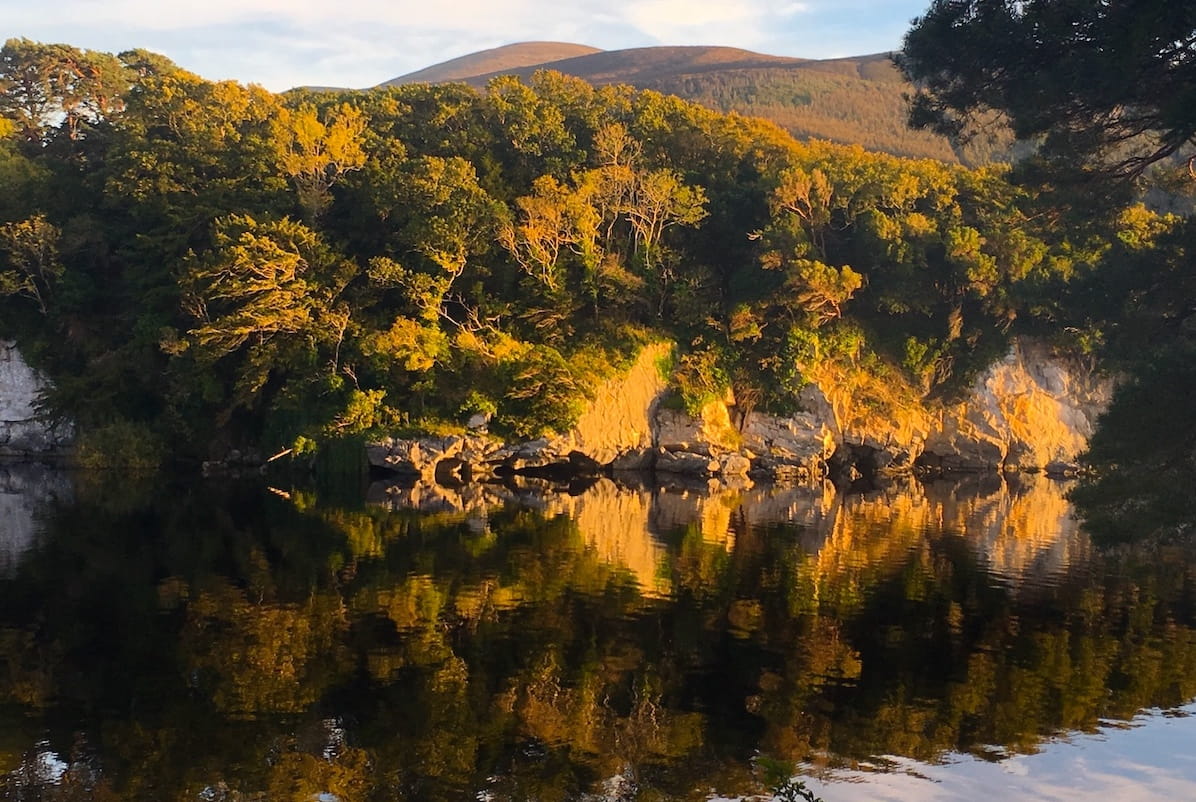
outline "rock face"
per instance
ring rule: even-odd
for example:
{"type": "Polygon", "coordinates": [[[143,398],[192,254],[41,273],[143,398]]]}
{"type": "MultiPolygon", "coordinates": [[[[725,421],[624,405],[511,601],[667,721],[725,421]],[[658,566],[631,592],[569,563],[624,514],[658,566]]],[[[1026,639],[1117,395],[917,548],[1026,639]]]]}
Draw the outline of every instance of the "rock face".
{"type": "Polygon", "coordinates": [[[562,455],[576,450],[604,465],[611,463],[620,455],[633,450],[651,447],[656,443],[654,416],[660,401],[668,387],[658,365],[671,354],[672,345],[668,343],[655,343],[644,348],[625,375],[607,381],[597,388],[594,401],[581,416],[573,430],[551,444],[553,451],[562,455]]]}
{"type": "Polygon", "coordinates": [[[405,440],[388,439],[367,447],[368,462],[375,467],[429,480],[452,465],[454,476],[473,479],[514,474],[536,475],[549,474],[591,475],[618,461],[627,468],[650,468],[655,458],[655,415],[660,399],[665,395],[666,385],[658,365],[672,351],[672,344],[658,343],[644,347],[628,371],[596,387],[595,398],[572,431],[555,438],[508,444],[486,434],[476,425],[465,435],[405,440]]]}
{"type": "Polygon", "coordinates": [[[968,399],[942,409],[925,444],[925,452],[945,468],[971,470],[999,469],[1014,470],[1047,469],[1054,473],[1070,472],[1093,434],[1097,419],[1110,402],[1114,385],[1113,380],[1052,356],[1046,348],[1036,343],[1016,342],[1003,360],[992,367],[975,382],[968,399]]]}
{"type": "Polygon", "coordinates": [[[384,441],[368,448],[371,465],[426,480],[459,481],[505,475],[552,476],[592,476],[609,471],[648,470],[695,479],[750,477],[756,478],[807,479],[829,476],[838,483],[909,472],[917,464],[946,471],[1041,470],[1056,474],[1071,474],[1112,394],[1113,381],[1052,355],[1044,345],[1016,342],[1006,357],[979,377],[965,401],[947,406],[912,403],[902,407],[876,405],[885,412],[868,412],[869,405],[851,397],[852,387],[810,385],[799,400],[804,411],[783,417],[751,411],[735,420],[733,397],[708,403],[696,417],[663,402],[669,390],[657,366],[673,346],[659,343],[645,348],[627,373],[603,384],[573,431],[555,438],[506,445],[477,430],[461,436],[384,441]]]}
{"type": "Polygon", "coordinates": [[[35,405],[47,381],[28,365],[12,342],[0,340],[0,456],[18,457],[61,455],[72,442],[73,432],[68,425],[52,426],[39,418],[35,405]]]}

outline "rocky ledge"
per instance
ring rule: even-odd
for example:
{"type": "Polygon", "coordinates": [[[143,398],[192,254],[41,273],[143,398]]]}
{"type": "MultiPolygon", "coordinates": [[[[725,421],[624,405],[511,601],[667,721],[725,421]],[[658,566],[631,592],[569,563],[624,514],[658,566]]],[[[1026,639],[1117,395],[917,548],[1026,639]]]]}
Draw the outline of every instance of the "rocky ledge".
{"type": "Polygon", "coordinates": [[[515,475],[552,477],[593,476],[631,470],[705,478],[805,479],[827,477],[843,482],[912,472],[1021,471],[1066,475],[1078,471],[1078,460],[1112,394],[1113,381],[1083,366],[1055,356],[1043,345],[1018,341],[1005,358],[977,379],[967,397],[954,404],[919,404],[885,414],[847,415],[837,387],[807,386],[800,401],[804,411],[784,417],[753,412],[735,417],[732,397],[709,404],[696,416],[670,407],[668,389],[657,367],[672,345],[659,343],[645,349],[627,373],[602,385],[574,430],[559,437],[510,444],[486,434],[483,420],[465,435],[408,439],[387,438],[368,446],[369,463],[375,468],[446,485],[515,475]]]}

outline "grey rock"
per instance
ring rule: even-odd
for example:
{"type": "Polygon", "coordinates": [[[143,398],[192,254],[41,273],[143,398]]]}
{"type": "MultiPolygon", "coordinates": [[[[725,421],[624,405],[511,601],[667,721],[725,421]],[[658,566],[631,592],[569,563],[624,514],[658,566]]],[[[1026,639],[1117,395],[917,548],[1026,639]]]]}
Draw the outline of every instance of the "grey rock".
{"type": "Polygon", "coordinates": [[[718,472],[725,477],[742,477],[747,475],[752,467],[751,460],[746,457],[739,454],[730,454],[721,458],[719,465],[718,472]]]}
{"type": "Polygon", "coordinates": [[[1081,473],[1081,469],[1079,465],[1075,463],[1056,460],[1049,463],[1045,466],[1045,472],[1047,476],[1054,478],[1069,478],[1077,476],[1081,473]]]}
{"type": "Polygon", "coordinates": [[[610,466],[616,471],[644,471],[654,469],[657,453],[654,449],[632,449],[616,457],[610,466]]]}
{"type": "Polygon", "coordinates": [[[718,471],[720,462],[706,455],[690,452],[674,452],[661,449],[657,454],[655,468],[657,472],[669,473],[692,477],[708,477],[718,471]]]}
{"type": "Polygon", "coordinates": [[[389,467],[387,461],[390,454],[390,445],[385,442],[377,444],[367,444],[366,449],[367,461],[372,467],[385,468],[389,467]]]}

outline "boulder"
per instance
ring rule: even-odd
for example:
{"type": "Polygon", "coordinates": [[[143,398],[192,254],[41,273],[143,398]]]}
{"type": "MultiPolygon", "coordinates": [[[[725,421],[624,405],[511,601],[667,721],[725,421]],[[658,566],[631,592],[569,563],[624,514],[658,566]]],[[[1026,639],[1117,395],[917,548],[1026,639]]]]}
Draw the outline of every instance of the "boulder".
{"type": "Polygon", "coordinates": [[[656,450],[647,448],[632,449],[617,456],[610,465],[614,471],[648,471],[654,468],[657,454],[656,450]]]}
{"type": "Polygon", "coordinates": [[[747,476],[752,467],[751,461],[748,457],[738,454],[729,454],[720,458],[717,472],[724,477],[742,477],[747,476]]]}
{"type": "Polygon", "coordinates": [[[700,453],[660,449],[657,453],[655,467],[656,472],[668,473],[691,477],[706,478],[719,471],[720,464],[718,460],[700,453]]]}

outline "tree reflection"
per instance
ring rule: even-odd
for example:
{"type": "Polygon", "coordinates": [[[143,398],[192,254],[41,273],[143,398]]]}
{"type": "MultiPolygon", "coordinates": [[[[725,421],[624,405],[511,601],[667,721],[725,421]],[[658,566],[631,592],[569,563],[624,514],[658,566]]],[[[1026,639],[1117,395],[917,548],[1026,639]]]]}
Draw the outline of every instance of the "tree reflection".
{"type": "Polygon", "coordinates": [[[18,716],[0,747],[6,799],[289,800],[462,799],[484,790],[494,799],[574,799],[587,793],[692,800],[762,790],[752,756],[766,754],[785,764],[844,765],[889,754],[936,762],[952,751],[1034,751],[1046,736],[1196,698],[1196,560],[1173,545],[1095,555],[1073,544],[1061,553],[1042,532],[1060,518],[1060,489],[1034,483],[1019,490],[904,487],[871,496],[840,496],[775,489],[739,490],[726,497],[602,485],[570,501],[492,505],[429,516],[401,508],[328,506],[310,492],[277,496],[254,486],[153,488],[144,497],[112,503],[100,488],[81,487],[74,502],[47,515],[45,536],[0,587],[0,707],[18,716]],[[1070,555],[1042,581],[1033,574],[1047,553],[1070,555]],[[727,510],[719,538],[705,510],[727,510]],[[785,509],[784,521],[764,521],[763,509],[785,509]]]}

